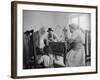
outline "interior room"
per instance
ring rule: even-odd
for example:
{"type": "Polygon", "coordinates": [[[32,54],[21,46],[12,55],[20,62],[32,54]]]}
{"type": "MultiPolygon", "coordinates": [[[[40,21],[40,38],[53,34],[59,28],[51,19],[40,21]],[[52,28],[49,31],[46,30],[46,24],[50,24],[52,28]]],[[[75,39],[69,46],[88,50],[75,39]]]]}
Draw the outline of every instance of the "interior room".
{"type": "MultiPolygon", "coordinates": [[[[47,11],[41,11],[27,10],[23,10],[23,35],[24,35],[25,34],[29,34],[30,36],[30,42],[28,42],[32,45],[28,45],[25,43],[23,43],[23,47],[24,46],[26,46],[26,48],[24,47],[23,50],[23,68],[26,69],[31,69],[35,68],[34,66],[38,63],[33,63],[36,62],[36,58],[37,54],[39,54],[42,52],[38,49],[41,48],[40,39],[41,41],[41,36],[43,36],[43,34],[47,32],[48,28],[52,28],[54,32],[58,35],[59,38],[63,38],[63,29],[68,27],[70,23],[71,24],[77,24],[79,27],[80,28],[85,32],[85,58],[86,66],[90,66],[91,64],[91,51],[90,53],[91,46],[90,48],[91,42],[91,34],[90,36],[91,30],[91,20],[90,22],[91,15],[88,13],[79,13],[67,12],[63,12],[47,11]],[[36,45],[34,46],[33,44],[35,43],[36,45]]],[[[24,41],[26,38],[23,36],[23,37],[24,41]]],[[[28,41],[27,39],[26,42],[28,41]]]]}

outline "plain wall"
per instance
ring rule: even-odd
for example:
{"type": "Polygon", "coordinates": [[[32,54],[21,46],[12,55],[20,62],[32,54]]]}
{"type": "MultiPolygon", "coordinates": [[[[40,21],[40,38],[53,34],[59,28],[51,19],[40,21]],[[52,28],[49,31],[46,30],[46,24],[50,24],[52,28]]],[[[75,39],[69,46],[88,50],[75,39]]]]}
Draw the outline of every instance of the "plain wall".
{"type": "Polygon", "coordinates": [[[42,11],[38,11],[24,10],[23,13],[23,27],[24,31],[23,29],[24,32],[28,30],[34,29],[36,31],[40,29],[42,27],[44,27],[47,32],[47,30],[50,26],[54,31],[57,35],[58,33],[60,37],[62,34],[62,30],[64,27],[65,25],[67,28],[69,18],[68,20],[68,17],[67,19],[68,15],[67,13],[55,12],[42,11]]]}
{"type": "Polygon", "coordinates": [[[70,23],[75,23],[79,25],[80,27],[84,29],[84,30],[89,29],[90,25],[90,16],[89,14],[85,14],[81,13],[82,14],[78,13],[74,13],[62,12],[46,11],[40,11],[28,10],[24,10],[23,13],[23,29],[24,33],[25,31],[34,29],[36,31],[38,30],[42,27],[46,28],[45,29],[46,32],[48,28],[51,27],[54,31],[56,34],[60,34],[58,35],[59,37],[62,36],[63,32],[62,32],[64,27],[68,28],[66,27],[68,27],[70,23]]]}
{"type": "Polygon", "coordinates": [[[23,28],[24,26],[24,31],[34,29],[36,30],[34,31],[39,30],[39,28],[44,26],[46,28],[54,26],[54,21],[55,21],[53,16],[54,16],[52,13],[48,12],[34,11],[24,11],[23,16],[24,20],[23,18],[24,22],[23,20],[24,23],[23,28]]]}

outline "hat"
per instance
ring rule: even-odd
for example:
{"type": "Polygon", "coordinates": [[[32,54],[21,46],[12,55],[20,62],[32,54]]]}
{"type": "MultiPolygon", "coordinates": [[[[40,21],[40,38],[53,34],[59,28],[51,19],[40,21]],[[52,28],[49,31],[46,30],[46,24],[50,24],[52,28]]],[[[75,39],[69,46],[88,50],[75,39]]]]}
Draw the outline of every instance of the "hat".
{"type": "Polygon", "coordinates": [[[52,28],[48,28],[47,32],[52,31],[53,31],[52,28]]]}

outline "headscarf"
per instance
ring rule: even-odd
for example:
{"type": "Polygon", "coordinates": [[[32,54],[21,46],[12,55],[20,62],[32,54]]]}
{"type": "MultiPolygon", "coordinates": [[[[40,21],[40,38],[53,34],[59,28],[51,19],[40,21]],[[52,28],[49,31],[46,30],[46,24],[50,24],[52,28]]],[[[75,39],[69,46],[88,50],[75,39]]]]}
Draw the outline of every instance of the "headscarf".
{"type": "Polygon", "coordinates": [[[84,30],[80,27],[79,26],[78,24],[72,23],[73,24],[69,24],[69,27],[73,28],[74,30],[78,29],[82,31],[84,34],[84,30]]]}
{"type": "Polygon", "coordinates": [[[77,24],[71,23],[73,24],[69,24],[69,27],[74,29],[78,29],[79,27],[79,25],[77,24]]]}

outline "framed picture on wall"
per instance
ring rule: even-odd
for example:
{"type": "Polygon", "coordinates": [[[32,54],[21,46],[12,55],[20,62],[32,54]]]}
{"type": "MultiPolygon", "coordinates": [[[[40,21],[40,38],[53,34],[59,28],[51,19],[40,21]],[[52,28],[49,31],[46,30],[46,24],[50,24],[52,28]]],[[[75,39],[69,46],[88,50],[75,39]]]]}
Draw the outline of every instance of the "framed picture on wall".
{"type": "Polygon", "coordinates": [[[30,2],[16,1],[12,1],[11,4],[11,77],[14,78],[22,78],[37,77],[58,76],[71,75],[88,74],[97,73],[97,6],[81,5],[64,4],[52,3],[48,3],[30,2]]]}

